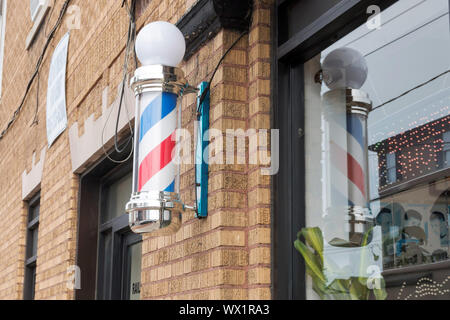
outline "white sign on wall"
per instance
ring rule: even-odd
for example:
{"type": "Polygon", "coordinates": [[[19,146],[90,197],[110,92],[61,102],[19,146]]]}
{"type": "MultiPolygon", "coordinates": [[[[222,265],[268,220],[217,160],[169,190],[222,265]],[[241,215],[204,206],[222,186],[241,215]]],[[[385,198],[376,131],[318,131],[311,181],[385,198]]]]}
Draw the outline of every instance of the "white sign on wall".
{"type": "Polygon", "coordinates": [[[48,145],[50,147],[58,137],[67,127],[66,96],[66,89],[65,87],[67,56],[70,33],[66,33],[63,37],[55,49],[51,62],[48,80],[47,98],[46,119],[48,145]]]}

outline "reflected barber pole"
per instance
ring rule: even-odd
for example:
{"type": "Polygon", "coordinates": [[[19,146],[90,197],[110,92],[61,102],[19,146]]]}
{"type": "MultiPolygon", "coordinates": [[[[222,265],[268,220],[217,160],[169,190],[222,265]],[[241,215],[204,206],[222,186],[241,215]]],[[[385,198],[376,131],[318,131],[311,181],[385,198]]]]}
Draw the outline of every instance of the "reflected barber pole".
{"type": "Polygon", "coordinates": [[[342,194],[343,190],[347,191],[345,195],[349,206],[368,206],[367,189],[367,158],[365,150],[366,146],[365,139],[363,119],[357,115],[351,114],[347,114],[344,128],[340,123],[331,124],[334,134],[330,136],[330,151],[332,158],[331,164],[339,173],[335,175],[340,178],[335,178],[335,192],[342,194]]]}
{"type": "Polygon", "coordinates": [[[327,222],[329,226],[326,231],[326,237],[330,240],[334,238],[344,239],[358,243],[371,217],[368,197],[369,191],[368,182],[367,117],[371,107],[369,98],[362,91],[347,89],[336,89],[325,93],[323,97],[324,119],[324,140],[326,144],[324,155],[324,166],[326,174],[327,198],[327,222]],[[335,228],[335,226],[344,223],[346,228],[335,228]]]}
{"type": "Polygon", "coordinates": [[[326,236],[329,240],[336,238],[351,242],[354,245],[360,245],[364,235],[373,223],[373,219],[369,206],[367,118],[372,108],[372,104],[367,94],[360,89],[368,78],[368,68],[364,56],[356,50],[348,47],[342,47],[331,52],[323,59],[321,74],[322,80],[330,90],[323,94],[324,128],[324,148],[323,163],[325,175],[324,180],[325,192],[327,199],[327,208],[325,214],[327,218],[326,236]],[[344,225],[344,228],[336,228],[336,225],[344,225]]]}
{"type": "Polygon", "coordinates": [[[348,114],[347,117],[348,147],[347,152],[349,191],[349,204],[352,203],[359,206],[368,207],[368,167],[367,147],[366,134],[366,120],[359,115],[353,114],[348,114]]]}
{"type": "Polygon", "coordinates": [[[139,143],[139,155],[138,191],[158,191],[175,192],[175,187],[176,168],[173,160],[173,153],[175,146],[175,133],[177,126],[177,96],[172,93],[155,93],[151,92],[143,95],[140,102],[143,107],[140,114],[139,143]]]}

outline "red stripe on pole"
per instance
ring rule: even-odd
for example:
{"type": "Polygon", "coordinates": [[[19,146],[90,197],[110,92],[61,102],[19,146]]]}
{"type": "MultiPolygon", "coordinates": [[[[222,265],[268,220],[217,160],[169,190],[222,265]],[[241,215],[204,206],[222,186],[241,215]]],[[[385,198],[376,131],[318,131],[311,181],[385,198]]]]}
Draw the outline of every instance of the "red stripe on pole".
{"type": "Polygon", "coordinates": [[[348,162],[348,176],[351,181],[359,188],[364,197],[366,196],[365,188],[364,173],[362,168],[358,162],[354,159],[352,155],[348,154],[347,160],[348,162]]]}
{"type": "Polygon", "coordinates": [[[333,163],[335,167],[339,169],[343,174],[347,176],[349,180],[353,182],[358,188],[365,197],[365,183],[364,179],[365,179],[363,170],[359,163],[354,159],[352,155],[348,153],[335,143],[332,140],[330,151],[337,156],[332,159],[339,159],[338,161],[333,163]],[[347,163],[345,167],[345,158],[347,163]]]}
{"type": "Polygon", "coordinates": [[[157,173],[162,169],[168,165],[172,160],[172,153],[175,147],[176,142],[172,140],[172,135],[171,135],[166,139],[159,145],[152,150],[144,159],[140,165],[139,170],[139,179],[138,190],[141,191],[145,184],[157,173]]]}

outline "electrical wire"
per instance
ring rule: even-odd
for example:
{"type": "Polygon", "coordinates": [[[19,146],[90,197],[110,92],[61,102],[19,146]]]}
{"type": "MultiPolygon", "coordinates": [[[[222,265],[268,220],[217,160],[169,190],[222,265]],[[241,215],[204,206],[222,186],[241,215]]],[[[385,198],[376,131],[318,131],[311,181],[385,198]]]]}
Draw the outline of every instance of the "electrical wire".
{"type": "Polygon", "coordinates": [[[44,33],[45,37],[49,36],[48,35],[47,30],[48,32],[48,26],[51,20],[51,18],[53,15],[54,10],[56,2],[56,0],[54,0],[53,3],[51,10],[48,16],[47,22],[45,26],[44,33]]]}
{"type": "Polygon", "coordinates": [[[413,91],[422,87],[434,81],[450,72],[450,70],[447,70],[442,73],[425,82],[418,85],[411,89],[410,89],[396,97],[380,105],[373,108],[372,107],[372,111],[376,110],[399,99],[405,96],[413,91]]]}
{"type": "Polygon", "coordinates": [[[385,47],[389,46],[398,41],[410,35],[415,32],[416,32],[425,27],[446,16],[450,13],[448,11],[431,20],[417,27],[410,31],[391,41],[383,45],[368,53],[364,56],[366,58],[371,55],[385,48],[385,47]]]}
{"type": "MultiPolygon", "coordinates": [[[[240,35],[228,49],[220,59],[211,76],[207,86],[201,95],[199,99],[199,103],[196,112],[197,120],[199,120],[201,115],[204,101],[211,89],[211,84],[220,66],[226,57],[237,44],[237,43],[250,31],[246,30],[240,34],[240,35]]],[[[196,211],[197,215],[199,214],[197,204],[198,206],[198,197],[197,188],[201,186],[201,185],[197,183],[197,165],[195,162],[194,166],[194,170],[195,178],[194,177],[195,185],[195,203],[194,207],[196,211]]],[[[199,219],[203,217],[198,216],[199,219]]]]}
{"type": "Polygon", "coordinates": [[[125,50],[125,56],[123,68],[123,77],[121,85],[119,104],[115,126],[114,145],[114,150],[119,154],[123,153],[128,147],[131,141],[132,147],[130,153],[124,160],[116,160],[111,157],[112,152],[108,153],[105,148],[104,141],[104,133],[108,122],[112,113],[112,107],[103,127],[101,141],[103,151],[107,158],[114,163],[119,164],[127,162],[131,157],[134,151],[134,131],[131,122],[126,104],[125,103],[126,113],[128,120],[128,124],[130,131],[130,136],[122,148],[120,148],[118,140],[119,123],[125,92],[125,88],[127,84],[128,74],[129,57],[131,52],[133,53],[135,66],[137,69],[137,59],[134,47],[136,36],[136,17],[135,12],[136,4],[136,0],[131,0],[131,5],[129,6],[127,0],[123,0],[122,5],[126,10],[129,17],[129,25],[127,37],[127,42],[125,50]]]}
{"type": "Polygon", "coordinates": [[[197,109],[197,118],[199,118],[201,114],[201,110],[204,101],[211,88],[211,84],[221,64],[226,57],[229,53],[237,44],[237,43],[250,31],[246,30],[245,31],[240,34],[240,35],[224,54],[218,63],[212,74],[207,86],[200,97],[199,101],[199,105],[197,109]]]}
{"type": "Polygon", "coordinates": [[[18,108],[14,111],[13,115],[7,124],[5,128],[0,134],[0,140],[2,140],[17,119],[24,105],[26,99],[33,83],[37,76],[44,57],[47,50],[53,37],[54,37],[57,30],[61,24],[64,16],[67,10],[69,4],[72,0],[66,0],[62,7],[57,21],[51,31],[42,50],[41,54],[38,60],[34,71],[26,87],[26,89],[18,108]]]}

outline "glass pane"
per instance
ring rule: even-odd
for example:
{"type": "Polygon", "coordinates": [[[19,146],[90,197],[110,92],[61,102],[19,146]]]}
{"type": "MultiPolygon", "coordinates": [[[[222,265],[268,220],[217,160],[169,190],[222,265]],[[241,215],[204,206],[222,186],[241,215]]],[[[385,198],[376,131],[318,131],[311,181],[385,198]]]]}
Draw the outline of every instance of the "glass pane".
{"type": "MultiPolygon", "coordinates": [[[[443,150],[445,153],[445,160],[449,159],[447,157],[450,151],[450,131],[446,131],[448,132],[444,132],[443,137],[444,150],[443,150]]],[[[446,165],[450,164],[448,163],[450,162],[446,162],[446,165]]]]}
{"type": "Polygon", "coordinates": [[[27,222],[30,222],[39,217],[39,215],[40,205],[38,204],[29,208],[29,221],[27,222]]]}
{"type": "Polygon", "coordinates": [[[28,231],[27,246],[27,253],[26,258],[28,259],[33,257],[37,255],[38,234],[38,228],[36,228],[28,231]]]}
{"type": "Polygon", "coordinates": [[[98,299],[109,299],[111,283],[112,256],[112,236],[111,232],[105,232],[101,234],[100,239],[99,265],[98,276],[98,299]]]}
{"type": "Polygon", "coordinates": [[[333,0],[321,1],[313,0],[304,0],[300,1],[286,1],[279,7],[281,17],[290,17],[287,19],[280,19],[280,23],[283,31],[279,36],[283,42],[291,37],[296,33],[307,27],[316,21],[317,19],[335,6],[342,2],[342,0],[333,0]]]}
{"type": "Polygon", "coordinates": [[[36,269],[35,265],[30,267],[26,267],[25,272],[24,294],[24,300],[34,300],[35,296],[35,289],[36,273],[36,269]]]}
{"type": "Polygon", "coordinates": [[[140,300],[141,282],[141,265],[142,247],[142,243],[140,242],[129,247],[129,260],[130,264],[129,268],[130,272],[129,293],[130,300],[140,300]]]}
{"type": "Polygon", "coordinates": [[[108,187],[106,191],[106,205],[105,209],[102,213],[102,223],[112,220],[124,214],[125,214],[125,207],[130,198],[132,190],[132,174],[130,173],[108,187]]]}
{"type": "MultiPolygon", "coordinates": [[[[450,77],[448,71],[450,64],[449,0],[401,0],[381,13],[381,28],[375,29],[364,24],[304,64],[305,80],[305,147],[306,221],[310,236],[318,231],[324,239],[318,262],[326,280],[326,288],[332,288],[322,298],[338,299],[348,297],[348,290],[339,291],[336,286],[349,289],[343,281],[354,279],[381,279],[385,270],[436,262],[447,259],[449,250],[448,165],[442,165],[448,160],[446,140],[450,131],[450,77]],[[333,87],[333,77],[349,81],[352,73],[362,72],[360,68],[325,74],[323,84],[315,82],[328,54],[336,49],[345,47],[344,52],[355,50],[364,56],[368,69],[368,77],[360,90],[369,95],[373,108],[367,118],[347,103],[346,92],[333,87]]],[[[309,278],[308,298],[318,298],[318,284],[309,278]]],[[[341,61],[339,56],[333,56],[332,63],[341,61]]],[[[345,65],[355,62],[350,59],[345,65]]]]}
{"type": "Polygon", "coordinates": [[[445,154],[445,163],[444,165],[445,167],[449,167],[450,165],[450,151],[446,151],[445,154]]]}

